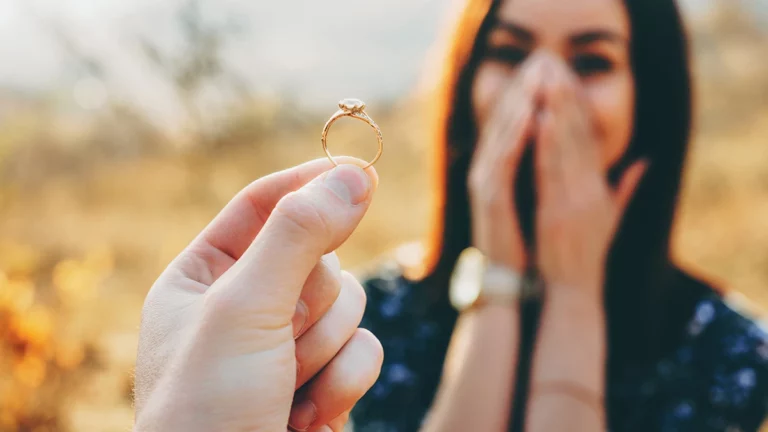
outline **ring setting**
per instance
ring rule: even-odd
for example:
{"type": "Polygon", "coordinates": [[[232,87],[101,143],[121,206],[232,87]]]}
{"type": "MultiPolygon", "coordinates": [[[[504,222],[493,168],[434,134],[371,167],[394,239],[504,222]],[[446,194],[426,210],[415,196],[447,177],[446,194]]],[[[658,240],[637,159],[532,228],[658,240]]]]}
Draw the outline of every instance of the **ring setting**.
{"type": "Polygon", "coordinates": [[[379,127],[365,111],[366,105],[362,100],[351,98],[341,100],[338,104],[339,110],[330,117],[322,131],[321,140],[324,152],[331,162],[336,166],[339,165],[334,159],[328,148],[327,141],[327,136],[328,132],[335,121],[343,117],[351,117],[363,121],[373,128],[377,136],[378,150],[376,156],[363,169],[369,168],[376,163],[381,156],[383,151],[383,139],[381,131],[379,127]]]}

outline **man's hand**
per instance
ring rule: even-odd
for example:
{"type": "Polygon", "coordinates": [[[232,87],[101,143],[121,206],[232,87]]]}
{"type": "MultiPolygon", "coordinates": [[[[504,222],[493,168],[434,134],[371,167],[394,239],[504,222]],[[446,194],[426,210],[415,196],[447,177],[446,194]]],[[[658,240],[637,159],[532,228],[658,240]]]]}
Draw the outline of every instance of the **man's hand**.
{"type": "Polygon", "coordinates": [[[355,229],[368,208],[379,178],[373,169],[361,170],[362,161],[350,159],[334,169],[328,160],[317,160],[259,179],[240,192],[202,233],[173,261],[151,289],[144,304],[136,370],[136,431],[251,431],[312,430],[341,432],[351,408],[377,379],[383,356],[381,345],[371,333],[357,328],[364,310],[365,292],[351,275],[341,270],[334,252],[355,229]]]}

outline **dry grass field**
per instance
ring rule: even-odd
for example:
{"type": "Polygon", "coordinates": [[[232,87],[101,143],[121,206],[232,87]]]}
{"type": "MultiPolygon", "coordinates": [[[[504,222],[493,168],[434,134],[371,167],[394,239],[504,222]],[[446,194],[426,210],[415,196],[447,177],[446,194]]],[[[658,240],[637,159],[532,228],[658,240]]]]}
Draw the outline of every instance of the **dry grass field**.
{"type": "MultiPolygon", "coordinates": [[[[322,156],[318,135],[328,112],[302,112],[265,98],[237,108],[202,137],[165,133],[129,107],[113,106],[85,121],[72,122],[46,108],[45,99],[14,99],[12,109],[4,110],[0,122],[0,371],[0,430],[47,431],[128,431],[132,425],[131,379],[142,298],[161,270],[240,188],[264,174],[322,156]]],[[[757,308],[768,307],[768,96],[768,35],[737,23],[732,15],[698,23],[694,29],[699,114],[695,142],[690,159],[675,240],[675,254],[681,263],[711,277],[750,299],[757,308]]],[[[386,152],[377,167],[382,182],[374,205],[359,229],[339,252],[345,265],[357,266],[408,241],[421,240],[428,223],[429,184],[426,169],[430,131],[424,127],[422,106],[403,102],[384,107],[371,103],[370,113],[379,121],[387,140],[386,152]]],[[[334,151],[367,157],[374,151],[374,140],[366,126],[343,122],[332,134],[334,151]]]]}

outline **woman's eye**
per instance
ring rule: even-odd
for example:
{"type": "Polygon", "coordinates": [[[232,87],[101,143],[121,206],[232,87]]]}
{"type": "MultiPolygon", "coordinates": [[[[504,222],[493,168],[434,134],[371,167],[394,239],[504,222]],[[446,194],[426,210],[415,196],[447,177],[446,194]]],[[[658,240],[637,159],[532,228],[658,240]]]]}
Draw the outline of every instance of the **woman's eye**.
{"type": "Polygon", "coordinates": [[[516,66],[520,64],[524,61],[528,54],[525,50],[513,47],[489,47],[486,54],[486,58],[492,60],[508,64],[512,66],[516,66]]]}
{"type": "Polygon", "coordinates": [[[613,63],[608,59],[602,56],[596,55],[581,55],[573,58],[573,69],[581,76],[589,76],[608,72],[613,69],[613,63]]]}

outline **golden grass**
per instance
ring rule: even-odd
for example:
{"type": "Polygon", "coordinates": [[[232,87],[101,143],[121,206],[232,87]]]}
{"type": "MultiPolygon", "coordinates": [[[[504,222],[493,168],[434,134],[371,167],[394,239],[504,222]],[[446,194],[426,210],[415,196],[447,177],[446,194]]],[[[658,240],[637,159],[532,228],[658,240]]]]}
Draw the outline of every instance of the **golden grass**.
{"type": "MultiPolygon", "coordinates": [[[[5,161],[5,183],[0,186],[0,370],[7,371],[0,379],[0,430],[127,431],[132,425],[131,381],[142,297],[165,266],[241,187],[264,174],[323,156],[318,138],[323,118],[307,126],[252,129],[236,115],[224,144],[214,150],[174,150],[182,147],[142,128],[136,135],[161,147],[162,151],[139,151],[129,157],[103,156],[87,145],[110,139],[109,127],[93,130],[64,125],[61,129],[37,118],[34,111],[20,114],[0,126],[0,162],[5,161]]],[[[768,306],[768,107],[751,111],[749,119],[718,128],[707,127],[696,137],[688,168],[675,240],[675,252],[680,262],[747,296],[759,310],[768,306]]],[[[380,188],[369,214],[339,253],[346,266],[358,266],[407,241],[422,239],[428,224],[427,132],[419,112],[403,109],[381,114],[373,106],[369,111],[381,123],[386,139],[385,153],[377,168],[381,179],[380,188]]],[[[331,139],[334,153],[370,157],[376,145],[366,125],[347,122],[333,128],[331,139]]],[[[703,96],[706,111],[701,123],[708,127],[730,109],[713,84],[703,96]]]]}
{"type": "MultiPolygon", "coordinates": [[[[26,422],[47,426],[52,430],[125,431],[131,424],[130,386],[142,297],[165,266],[240,188],[261,175],[322,155],[315,131],[300,131],[260,145],[244,146],[203,154],[170,154],[95,164],[74,175],[51,178],[27,191],[16,190],[5,202],[0,221],[0,260],[4,275],[0,287],[0,321],[5,343],[0,354],[4,370],[12,371],[0,387],[0,419],[3,429],[26,422]]],[[[677,255],[684,262],[742,292],[757,303],[768,307],[768,178],[765,174],[767,123],[758,121],[728,136],[698,138],[691,157],[676,240],[677,255]]],[[[413,119],[403,126],[394,118],[381,121],[388,137],[387,150],[378,168],[382,183],[374,205],[356,233],[339,252],[346,265],[359,265],[405,241],[421,239],[427,225],[428,199],[424,130],[415,129],[413,119]]],[[[352,143],[371,144],[367,129],[345,124],[336,134],[338,152],[358,154],[352,143]]]]}

